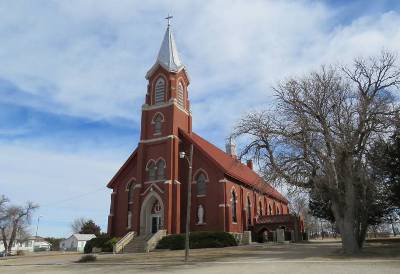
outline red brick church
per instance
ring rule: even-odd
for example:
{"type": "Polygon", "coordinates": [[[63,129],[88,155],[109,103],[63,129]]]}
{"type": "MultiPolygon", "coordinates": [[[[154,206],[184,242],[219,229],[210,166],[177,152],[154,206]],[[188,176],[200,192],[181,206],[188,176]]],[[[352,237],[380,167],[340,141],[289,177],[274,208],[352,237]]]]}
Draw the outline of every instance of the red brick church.
{"type": "Polygon", "coordinates": [[[108,234],[120,237],[133,230],[137,235],[151,235],[162,229],[168,234],[184,233],[185,227],[187,195],[188,183],[192,183],[190,231],[221,231],[241,233],[254,226],[258,216],[279,215],[288,214],[288,201],[276,190],[261,178],[253,169],[252,161],[242,164],[236,157],[234,143],[227,142],[226,152],[213,145],[192,131],[192,114],[190,109],[189,90],[190,80],[187,69],[180,59],[171,28],[168,24],[157,59],[146,75],[148,82],[147,91],[142,109],[140,140],[137,147],[106,187],[112,189],[110,212],[108,219],[108,234]],[[188,182],[188,162],[184,159],[180,159],[179,152],[188,151],[191,143],[194,147],[193,160],[193,176],[191,182],[188,182]]]}

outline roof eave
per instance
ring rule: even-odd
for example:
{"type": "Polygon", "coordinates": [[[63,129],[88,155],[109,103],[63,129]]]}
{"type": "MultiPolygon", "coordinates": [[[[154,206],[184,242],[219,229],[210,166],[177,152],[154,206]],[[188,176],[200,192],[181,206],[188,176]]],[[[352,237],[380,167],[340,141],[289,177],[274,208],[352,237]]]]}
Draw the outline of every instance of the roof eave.
{"type": "Polygon", "coordinates": [[[147,79],[145,80],[149,80],[149,79],[158,68],[160,66],[167,71],[173,73],[178,73],[183,70],[185,70],[185,73],[190,82],[190,77],[185,66],[183,65],[179,67],[176,69],[170,68],[164,64],[158,61],[155,62],[155,63],[146,74],[145,78],[147,79]]]}
{"type": "MultiPolygon", "coordinates": [[[[219,162],[214,159],[215,158],[210,157],[217,166],[225,172],[223,173],[241,182],[246,183],[246,182],[247,181],[242,178],[240,178],[235,175],[230,173],[229,170],[225,169],[219,162]]],[[[195,140],[187,133],[180,129],[179,131],[195,145],[199,150],[208,155],[209,155],[201,146],[197,144],[195,140]]],[[[257,190],[261,191],[263,193],[272,197],[283,202],[288,203],[288,201],[279,193],[280,194],[278,195],[283,197],[275,197],[278,196],[273,194],[275,193],[270,193],[263,191],[260,189],[257,190]]],[[[257,187],[258,186],[253,186],[249,184],[246,185],[248,185],[257,189],[257,187]]],[[[262,179],[264,183],[270,185],[262,179]]],[[[273,188],[272,186],[269,187],[273,188]]]]}
{"type": "Polygon", "coordinates": [[[129,157],[122,166],[112,178],[107,185],[107,187],[111,189],[113,188],[113,184],[115,183],[116,179],[120,174],[126,167],[131,160],[132,159],[133,159],[137,152],[138,148],[136,148],[131,154],[129,157]]]}

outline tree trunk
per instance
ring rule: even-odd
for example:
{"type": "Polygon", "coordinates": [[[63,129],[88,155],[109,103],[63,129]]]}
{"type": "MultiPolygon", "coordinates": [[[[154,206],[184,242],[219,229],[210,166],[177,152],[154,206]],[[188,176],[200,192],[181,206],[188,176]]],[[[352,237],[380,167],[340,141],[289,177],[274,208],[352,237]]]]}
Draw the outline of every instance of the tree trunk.
{"type": "Polygon", "coordinates": [[[5,230],[2,226],[1,230],[2,234],[2,239],[3,243],[6,256],[7,256],[8,248],[7,240],[5,230]]]}
{"type": "Polygon", "coordinates": [[[396,231],[393,220],[391,219],[392,220],[391,223],[393,234],[395,238],[396,236],[396,231]]]}
{"type": "Polygon", "coordinates": [[[351,255],[356,254],[360,252],[359,239],[359,238],[354,228],[354,220],[339,217],[340,218],[336,218],[338,226],[340,231],[342,244],[342,248],[345,254],[347,255],[351,255]]]}
{"type": "Polygon", "coordinates": [[[9,250],[7,251],[11,253],[12,247],[15,240],[18,226],[18,222],[14,220],[12,228],[12,232],[9,240],[8,247],[9,250]]]}
{"type": "Polygon", "coordinates": [[[357,230],[354,229],[354,218],[348,218],[344,220],[344,232],[343,238],[342,240],[344,253],[350,255],[359,253],[360,249],[359,242],[359,235],[357,235],[357,230]]]}
{"type": "Polygon", "coordinates": [[[362,248],[365,242],[365,240],[368,228],[368,221],[364,218],[361,223],[360,228],[360,230],[358,234],[358,242],[360,249],[362,248]]]}
{"type": "Polygon", "coordinates": [[[341,235],[342,247],[343,250],[346,255],[351,255],[356,254],[360,252],[359,239],[360,239],[359,230],[355,226],[357,220],[354,213],[354,209],[352,201],[352,195],[354,198],[354,193],[349,193],[347,192],[355,189],[351,186],[346,188],[345,199],[340,202],[340,201],[332,199],[332,211],[335,218],[336,223],[339,229],[341,235]]]}

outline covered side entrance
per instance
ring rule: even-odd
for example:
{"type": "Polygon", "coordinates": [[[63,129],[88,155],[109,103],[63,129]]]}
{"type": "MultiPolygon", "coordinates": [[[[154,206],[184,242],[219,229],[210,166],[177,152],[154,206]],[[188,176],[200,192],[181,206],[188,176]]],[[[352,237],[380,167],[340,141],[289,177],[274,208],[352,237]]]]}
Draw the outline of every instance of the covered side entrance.
{"type": "Polygon", "coordinates": [[[291,214],[283,214],[281,215],[268,215],[260,216],[255,220],[255,224],[253,228],[253,233],[256,239],[264,241],[276,241],[276,234],[275,236],[277,230],[283,230],[284,234],[283,235],[285,241],[297,242],[303,239],[304,228],[304,224],[302,218],[291,214]]]}

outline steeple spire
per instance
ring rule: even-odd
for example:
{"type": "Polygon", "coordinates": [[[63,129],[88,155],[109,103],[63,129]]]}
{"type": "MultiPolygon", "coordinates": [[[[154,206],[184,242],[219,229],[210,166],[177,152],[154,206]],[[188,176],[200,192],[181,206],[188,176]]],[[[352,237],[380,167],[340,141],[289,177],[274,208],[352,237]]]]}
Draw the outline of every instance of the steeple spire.
{"type": "Polygon", "coordinates": [[[169,15],[164,19],[168,20],[167,28],[159,51],[157,59],[155,63],[149,71],[147,72],[146,76],[147,80],[155,68],[156,69],[157,65],[161,65],[165,69],[170,72],[178,72],[185,67],[184,66],[181,61],[176,45],[171,26],[170,21],[173,17],[169,15]]]}

